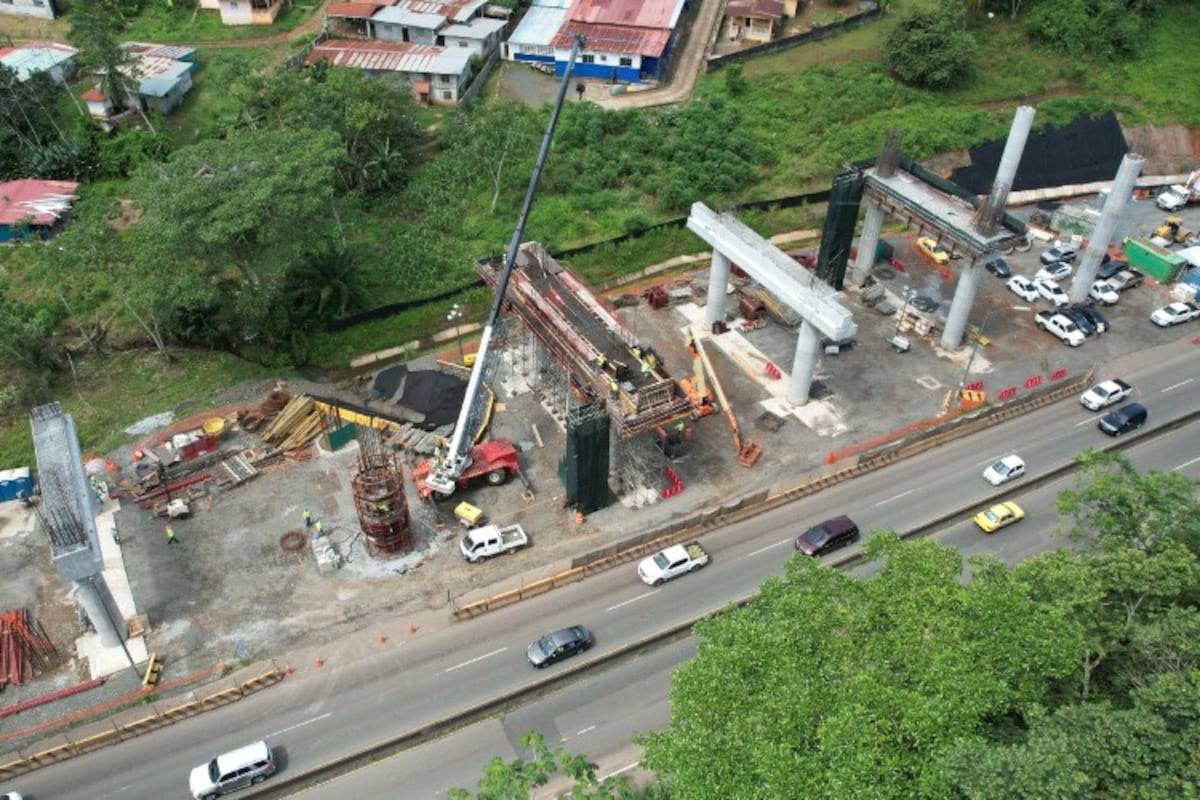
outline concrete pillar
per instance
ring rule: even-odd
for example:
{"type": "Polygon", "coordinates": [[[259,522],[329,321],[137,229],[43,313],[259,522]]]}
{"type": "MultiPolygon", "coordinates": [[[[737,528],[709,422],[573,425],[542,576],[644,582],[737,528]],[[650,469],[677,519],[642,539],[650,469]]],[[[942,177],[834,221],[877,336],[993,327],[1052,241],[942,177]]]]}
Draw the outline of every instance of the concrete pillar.
{"type": "Polygon", "coordinates": [[[817,329],[808,321],[804,320],[800,327],[791,373],[791,378],[786,398],[791,405],[803,405],[808,402],[813,376],[818,358],[819,338],[817,329]]]}
{"type": "Polygon", "coordinates": [[[1021,106],[1016,109],[1005,148],[1001,157],[992,189],[985,203],[976,226],[978,230],[987,236],[992,236],[998,229],[1006,207],[1007,198],[1012,186],[1035,116],[1035,108],[1028,106],[1021,106]]]}
{"type": "Polygon", "coordinates": [[[118,609],[115,601],[102,577],[98,575],[93,577],[74,581],[71,592],[82,606],[105,647],[119,647],[128,635],[127,626],[118,609]]]}
{"type": "Polygon", "coordinates": [[[1113,238],[1116,228],[1142,169],[1144,160],[1141,155],[1127,154],[1123,159],[1103,207],[1100,218],[1084,252],[1068,293],[1071,303],[1079,303],[1086,300],[1104,254],[1113,238]]]}
{"type": "Polygon", "coordinates": [[[726,292],[730,276],[730,261],[725,255],[714,249],[712,256],[705,312],[705,320],[708,330],[708,334],[712,332],[713,323],[720,321],[724,322],[725,314],[726,292]]]}
{"type": "Polygon", "coordinates": [[[969,314],[977,292],[980,275],[983,271],[982,260],[978,260],[961,271],[941,339],[941,346],[948,349],[956,348],[962,343],[969,314]]]}
{"type": "Polygon", "coordinates": [[[859,239],[851,281],[855,286],[862,286],[868,276],[873,265],[883,223],[886,215],[882,205],[877,199],[868,199],[868,205],[863,224],[862,233],[859,239]]]}

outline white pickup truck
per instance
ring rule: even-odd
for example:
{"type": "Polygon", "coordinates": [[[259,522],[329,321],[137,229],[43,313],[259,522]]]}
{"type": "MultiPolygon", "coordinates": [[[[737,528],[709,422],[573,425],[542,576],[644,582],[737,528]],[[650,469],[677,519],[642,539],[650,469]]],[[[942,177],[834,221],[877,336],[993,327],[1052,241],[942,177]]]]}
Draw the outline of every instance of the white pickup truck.
{"type": "Polygon", "coordinates": [[[1048,311],[1041,311],[1036,314],[1035,320],[1038,327],[1053,334],[1065,344],[1072,347],[1077,347],[1084,342],[1085,336],[1075,323],[1064,315],[1048,311]]]}
{"type": "Polygon", "coordinates": [[[505,553],[512,552],[527,545],[529,541],[528,536],[520,524],[504,525],[489,524],[467,531],[460,543],[460,549],[464,558],[471,563],[505,553]]]}
{"type": "Polygon", "coordinates": [[[709,556],[697,542],[691,542],[685,545],[673,545],[641,561],[638,567],[638,574],[642,581],[650,585],[657,586],[680,575],[694,571],[709,563],[709,556]]]}

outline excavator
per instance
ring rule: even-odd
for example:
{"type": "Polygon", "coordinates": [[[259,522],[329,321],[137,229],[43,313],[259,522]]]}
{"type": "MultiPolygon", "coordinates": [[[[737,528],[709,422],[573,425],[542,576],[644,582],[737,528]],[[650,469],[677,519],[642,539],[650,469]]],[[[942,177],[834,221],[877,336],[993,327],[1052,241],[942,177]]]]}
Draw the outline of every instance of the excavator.
{"type": "Polygon", "coordinates": [[[420,496],[425,499],[432,495],[445,499],[480,477],[493,486],[501,484],[518,469],[515,446],[507,439],[488,440],[476,445],[473,438],[483,427],[490,413],[488,393],[483,388],[485,376],[494,366],[489,354],[500,315],[505,305],[505,295],[540,178],[564,101],[574,65],[584,45],[584,37],[577,35],[566,64],[555,102],[533,170],[516,227],[507,249],[489,315],[484,327],[458,418],[450,440],[439,454],[436,464],[426,462],[418,465],[413,474],[420,496]]]}
{"type": "Polygon", "coordinates": [[[744,467],[752,467],[762,454],[762,444],[742,437],[738,423],[731,406],[723,390],[699,337],[694,329],[689,325],[687,347],[693,359],[694,368],[692,377],[681,379],[678,384],[691,403],[693,418],[706,416],[717,410],[712,400],[714,391],[733,434],[734,444],[740,464],[744,467]],[[712,390],[708,389],[705,374],[711,379],[712,390]]]}

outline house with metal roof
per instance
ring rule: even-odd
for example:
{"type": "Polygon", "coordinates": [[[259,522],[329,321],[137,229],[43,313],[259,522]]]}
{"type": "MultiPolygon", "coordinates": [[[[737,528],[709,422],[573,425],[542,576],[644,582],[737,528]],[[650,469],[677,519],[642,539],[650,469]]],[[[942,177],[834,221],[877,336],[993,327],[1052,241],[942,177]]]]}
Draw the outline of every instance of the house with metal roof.
{"type": "Polygon", "coordinates": [[[35,236],[42,239],[48,239],[59,231],[77,196],[78,183],[65,181],[30,179],[22,179],[0,183],[0,243],[11,243],[35,236]]]}
{"type": "MultiPolygon", "coordinates": [[[[144,109],[151,109],[166,114],[178,107],[193,87],[192,75],[199,67],[197,50],[186,46],[131,42],[120,45],[130,56],[130,62],[120,70],[137,87],[130,91],[130,100],[135,100],[144,109]]],[[[113,100],[104,96],[99,78],[104,73],[99,71],[95,87],[84,94],[82,98],[87,103],[90,116],[101,122],[103,128],[111,129],[116,122],[114,111],[119,112],[113,100]]]]}
{"type": "Polygon", "coordinates": [[[33,17],[54,20],[59,10],[57,0],[1,0],[0,5],[0,14],[33,17]]]}
{"type": "Polygon", "coordinates": [[[327,61],[334,66],[359,69],[375,75],[400,75],[409,83],[418,102],[436,105],[452,105],[457,103],[471,75],[471,53],[468,48],[448,48],[443,46],[402,42],[343,40],[330,39],[315,45],[304,61],[306,66],[321,61],[327,61]]]}
{"type": "Polygon", "coordinates": [[[75,61],[78,50],[69,44],[46,41],[24,43],[9,47],[0,47],[0,63],[15,72],[19,81],[24,82],[36,74],[44,73],[50,76],[56,83],[63,84],[74,74],[76,66],[75,61]]]}
{"type": "Polygon", "coordinates": [[[562,75],[577,36],[584,36],[585,44],[572,73],[580,77],[604,80],[613,83],[637,83],[659,80],[665,73],[679,20],[687,0],[572,0],[553,35],[544,44],[538,37],[556,16],[554,6],[533,6],[527,16],[542,8],[527,30],[524,19],[507,43],[506,53],[515,60],[547,63],[545,49],[552,51],[555,75],[562,75]]]}
{"type": "Polygon", "coordinates": [[[725,9],[725,30],[729,41],[747,41],[757,43],[765,43],[775,38],[786,14],[784,3],[780,0],[729,0],[725,9]]]}
{"type": "Polygon", "coordinates": [[[471,24],[480,14],[487,0],[455,0],[451,2],[440,2],[436,0],[400,0],[396,4],[382,8],[372,15],[368,22],[368,30],[371,37],[384,41],[439,45],[439,31],[450,24],[471,24]]]}
{"type": "Polygon", "coordinates": [[[555,65],[555,52],[552,43],[559,30],[566,22],[572,0],[534,0],[518,24],[502,47],[502,57],[509,60],[551,66],[555,65]]]}

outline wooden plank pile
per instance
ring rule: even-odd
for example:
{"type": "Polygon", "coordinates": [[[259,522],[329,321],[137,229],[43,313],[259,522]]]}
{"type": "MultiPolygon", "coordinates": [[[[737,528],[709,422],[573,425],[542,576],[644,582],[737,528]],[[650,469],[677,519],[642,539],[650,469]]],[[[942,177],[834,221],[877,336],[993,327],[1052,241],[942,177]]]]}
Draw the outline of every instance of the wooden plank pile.
{"type": "Polygon", "coordinates": [[[316,409],[314,400],[305,394],[292,398],[277,416],[260,434],[263,440],[274,445],[281,450],[290,450],[302,447],[312,442],[324,430],[324,421],[320,412],[316,409]]]}
{"type": "Polygon", "coordinates": [[[0,690],[10,683],[18,686],[26,679],[33,679],[35,667],[41,669],[49,666],[55,653],[54,646],[40,624],[30,622],[27,608],[0,613],[0,690]]]}

